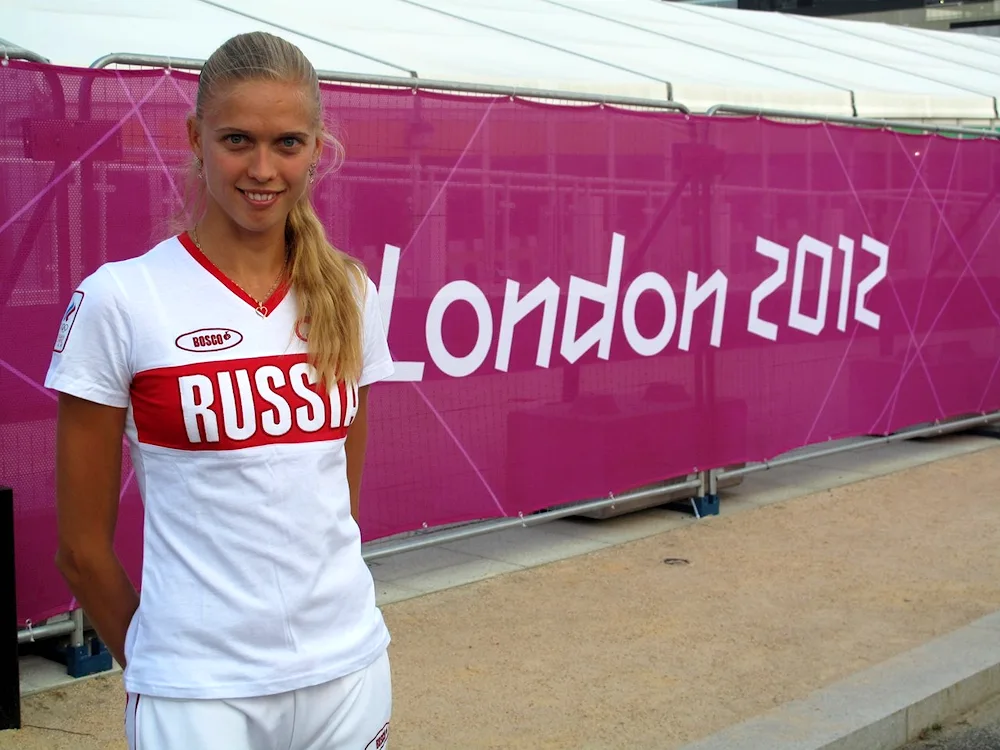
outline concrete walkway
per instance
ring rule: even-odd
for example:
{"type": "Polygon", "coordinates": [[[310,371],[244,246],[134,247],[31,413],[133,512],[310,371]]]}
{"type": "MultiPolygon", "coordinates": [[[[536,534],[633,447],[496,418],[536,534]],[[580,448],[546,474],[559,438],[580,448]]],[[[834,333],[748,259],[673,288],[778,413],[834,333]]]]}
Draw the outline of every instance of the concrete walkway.
{"type": "MultiPolygon", "coordinates": [[[[526,528],[520,528],[402,554],[370,564],[381,604],[387,604],[598,550],[696,523],[698,519],[677,510],[657,508],[606,520],[570,518],[526,528]]],[[[953,436],[930,440],[901,442],[799,462],[748,475],[739,486],[721,493],[720,513],[731,514],[870,479],[997,445],[997,440],[983,437],[953,436]]],[[[792,451],[789,456],[808,451],[792,451]]]]}

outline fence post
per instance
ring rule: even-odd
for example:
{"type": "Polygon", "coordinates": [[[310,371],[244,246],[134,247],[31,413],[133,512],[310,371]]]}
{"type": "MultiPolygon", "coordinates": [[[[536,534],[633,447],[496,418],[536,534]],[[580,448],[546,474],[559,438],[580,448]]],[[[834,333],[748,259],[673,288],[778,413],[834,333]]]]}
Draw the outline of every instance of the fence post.
{"type": "Polygon", "coordinates": [[[718,471],[713,469],[700,472],[701,489],[699,497],[694,498],[692,501],[700,517],[712,515],[719,515],[718,476],[718,471]]]}
{"type": "Polygon", "coordinates": [[[21,729],[19,659],[14,540],[14,518],[13,489],[0,486],[0,730],[21,729]]]}

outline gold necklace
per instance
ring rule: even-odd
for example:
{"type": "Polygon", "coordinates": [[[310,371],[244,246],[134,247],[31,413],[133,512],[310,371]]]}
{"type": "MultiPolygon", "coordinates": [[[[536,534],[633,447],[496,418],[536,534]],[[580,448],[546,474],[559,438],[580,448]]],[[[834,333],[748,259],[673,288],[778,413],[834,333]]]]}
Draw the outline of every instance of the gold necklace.
{"type": "MultiPolygon", "coordinates": [[[[260,317],[266,317],[268,313],[268,309],[264,304],[272,295],[278,287],[287,269],[288,257],[287,247],[283,265],[277,277],[268,292],[264,295],[263,300],[259,300],[248,292],[234,279],[227,275],[227,279],[239,289],[256,304],[255,310],[260,317]]],[[[197,229],[193,228],[191,234],[192,239],[197,248],[204,254],[204,250],[200,244],[197,234],[197,229]]]]}

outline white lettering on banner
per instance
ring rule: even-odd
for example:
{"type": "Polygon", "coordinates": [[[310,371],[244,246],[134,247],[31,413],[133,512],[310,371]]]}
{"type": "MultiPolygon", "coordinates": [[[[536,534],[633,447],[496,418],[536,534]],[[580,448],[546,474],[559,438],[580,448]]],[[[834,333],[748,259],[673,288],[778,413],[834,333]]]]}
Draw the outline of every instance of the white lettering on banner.
{"type": "MultiPolygon", "coordinates": [[[[833,247],[808,235],[803,235],[797,244],[788,321],[790,327],[818,336],[825,329],[833,260],[833,247]],[[822,259],[822,268],[816,316],[810,317],[802,312],[802,299],[804,287],[805,266],[808,254],[822,259]]],[[[788,248],[758,236],[755,251],[778,262],[778,268],[752,292],[747,327],[749,332],[773,341],[777,340],[777,325],[760,317],[760,305],[786,282],[790,252],[788,248]]],[[[878,331],[881,317],[865,307],[865,300],[876,284],[887,277],[889,247],[868,236],[862,235],[862,248],[879,258],[879,266],[858,283],[854,317],[856,321],[878,331]]],[[[838,239],[838,248],[844,252],[837,329],[846,332],[854,257],[854,240],[842,235],[838,239]]]]}
{"type": "MultiPolygon", "coordinates": [[[[399,260],[401,252],[400,248],[394,245],[386,244],[384,248],[384,256],[378,288],[381,314],[383,319],[384,333],[388,339],[389,327],[392,313],[399,260]]],[[[395,373],[386,380],[407,382],[422,381],[425,363],[419,362],[397,361],[394,364],[395,373]]]]}
{"type": "Polygon", "coordinates": [[[818,335],[824,330],[828,302],[832,256],[832,247],[805,234],[798,242],[791,303],[789,311],[789,326],[813,335],[818,335]],[[806,260],[810,253],[822,259],[821,279],[816,317],[812,318],[802,312],[802,299],[806,260]]]}
{"type": "Polygon", "coordinates": [[[755,251],[778,262],[778,267],[773,274],[766,279],[751,293],[751,300],[748,324],[748,331],[762,337],[773,341],[777,340],[777,325],[760,318],[760,305],[787,280],[789,249],[758,236],[755,251]]]}
{"type": "Polygon", "coordinates": [[[636,278],[626,291],[622,311],[622,321],[626,339],[634,351],[641,356],[655,356],[664,350],[673,335],[677,322],[677,307],[676,298],[667,280],[656,272],[645,272],[636,278]],[[653,338],[647,338],[639,332],[635,318],[636,306],[641,295],[646,291],[656,292],[660,297],[664,306],[664,321],[660,330],[653,338]]]}
{"type": "Polygon", "coordinates": [[[568,362],[574,363],[596,343],[598,347],[598,357],[605,360],[609,359],[623,260],[624,236],[614,233],[612,242],[607,283],[603,285],[574,276],[570,277],[569,291],[560,352],[568,362]],[[601,304],[605,310],[601,319],[583,334],[576,336],[580,304],[584,297],[601,304]]]}
{"type": "Polygon", "coordinates": [[[856,320],[877,330],[880,325],[880,315],[871,311],[864,306],[867,296],[877,283],[885,279],[887,274],[888,256],[889,250],[888,246],[868,236],[862,236],[862,249],[875,255],[879,258],[879,264],[875,270],[858,285],[858,291],[855,306],[855,316],[856,320]]]}
{"type": "Polygon", "coordinates": [[[698,275],[692,272],[688,272],[679,344],[679,348],[683,351],[688,351],[690,347],[694,313],[699,307],[710,299],[712,295],[716,295],[711,333],[710,344],[714,347],[721,347],[721,341],[728,286],[728,279],[722,271],[715,271],[703,286],[698,286],[698,275]]]}
{"type": "Polygon", "coordinates": [[[556,316],[560,289],[553,280],[547,278],[522,298],[519,298],[520,283],[507,279],[496,361],[496,368],[503,372],[508,371],[514,326],[540,305],[544,305],[542,329],[535,361],[537,366],[544,368],[549,367],[555,335],[556,316]]]}
{"type": "Polygon", "coordinates": [[[842,332],[846,331],[847,316],[849,307],[850,290],[853,268],[854,241],[846,236],[841,235],[838,242],[838,246],[845,254],[842,272],[840,303],[838,313],[838,329],[842,332]]]}
{"type": "MultiPolygon", "coordinates": [[[[691,351],[696,312],[710,304],[711,322],[708,344],[716,349],[722,346],[730,281],[721,269],[702,280],[698,273],[688,272],[681,306],[669,281],[659,273],[645,270],[630,282],[621,296],[625,237],[616,233],[612,237],[606,280],[601,283],[570,275],[559,352],[565,361],[573,364],[594,348],[599,359],[609,360],[620,298],[620,319],[627,344],[638,356],[649,357],[663,353],[677,332],[677,349],[691,351]],[[640,298],[647,293],[656,294],[663,303],[664,317],[659,330],[649,336],[639,331],[636,314],[640,298]],[[594,301],[603,308],[600,319],[583,332],[578,331],[582,300],[594,301]]],[[[508,279],[498,326],[486,294],[470,280],[455,280],[443,286],[431,301],[424,327],[428,353],[441,372],[452,377],[465,377],[482,368],[496,339],[495,371],[508,372],[514,335],[518,324],[541,307],[542,318],[534,365],[549,368],[556,337],[556,324],[561,288],[552,278],[546,278],[521,297],[521,283],[508,279]],[[455,302],[471,306],[476,318],[475,343],[468,353],[453,352],[445,343],[443,331],[444,316],[455,302]]],[[[817,337],[826,329],[834,255],[834,246],[806,234],[796,242],[794,267],[790,270],[792,250],[763,237],[756,237],[755,253],[775,261],[778,266],[750,293],[747,332],[777,342],[779,325],[762,317],[761,308],[765,301],[791,280],[787,317],[789,327],[817,337]],[[807,299],[806,273],[808,260],[820,261],[820,282],[815,301],[807,299]]],[[[860,246],[879,259],[878,267],[857,284],[854,312],[855,321],[878,330],[881,316],[866,307],[867,295],[887,276],[889,247],[864,234],[860,246]]],[[[387,336],[394,302],[400,252],[397,246],[386,245],[378,293],[387,336]]],[[[837,247],[844,253],[837,321],[837,330],[846,331],[852,288],[854,240],[841,234],[837,247]]],[[[395,381],[422,381],[424,362],[396,362],[395,381]]],[[[229,415],[236,435],[242,434],[247,419],[238,420],[235,412],[229,415]]]]}
{"type": "Polygon", "coordinates": [[[473,282],[458,280],[449,283],[442,288],[434,298],[429,309],[425,327],[426,339],[431,358],[443,373],[456,377],[462,377],[470,374],[479,368],[485,360],[490,348],[493,336],[493,320],[489,302],[483,292],[473,282]],[[477,340],[471,352],[463,357],[456,356],[449,352],[443,340],[443,320],[445,312],[451,304],[463,300],[472,306],[477,318],[477,340]]]}

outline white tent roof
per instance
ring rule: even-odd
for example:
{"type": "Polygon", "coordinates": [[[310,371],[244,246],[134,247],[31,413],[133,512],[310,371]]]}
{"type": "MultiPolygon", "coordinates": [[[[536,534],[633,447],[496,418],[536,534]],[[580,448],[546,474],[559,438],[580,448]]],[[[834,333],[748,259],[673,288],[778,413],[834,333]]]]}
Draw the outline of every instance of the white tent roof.
{"type": "Polygon", "coordinates": [[[882,24],[735,10],[657,0],[287,0],[281,4],[262,0],[173,0],[169,3],[139,3],[134,0],[0,0],[0,36],[62,65],[85,66],[112,52],[204,59],[229,36],[252,29],[268,29],[297,43],[319,69],[355,74],[407,77],[580,92],[593,95],[677,100],[697,112],[721,104],[858,117],[987,123],[998,119],[996,97],[1000,90],[1000,43],[972,35],[918,30],[882,24]]]}
{"type": "MultiPolygon", "coordinates": [[[[703,27],[705,31],[729,41],[739,39],[747,54],[759,55],[771,49],[771,59],[814,79],[842,86],[853,91],[858,116],[880,118],[964,118],[978,112],[981,117],[996,117],[994,92],[1000,93],[1000,73],[983,70],[979,64],[946,60],[887,42],[901,27],[865,22],[825,21],[794,15],[770,13],[735,13],[731,10],[698,6],[676,5],[676,10],[711,21],[703,27]]],[[[985,58],[982,53],[970,52],[967,57],[985,58]]],[[[933,41],[945,33],[937,32],[933,41]]]]}

